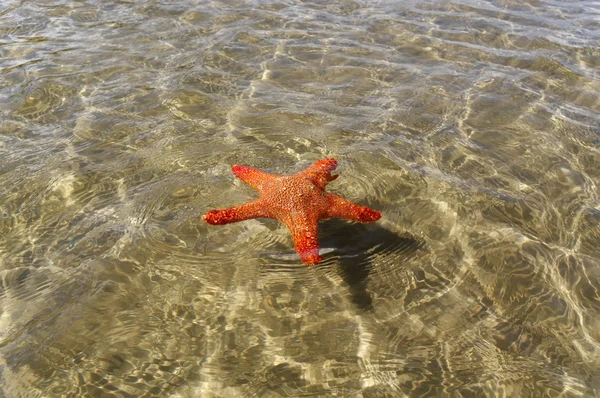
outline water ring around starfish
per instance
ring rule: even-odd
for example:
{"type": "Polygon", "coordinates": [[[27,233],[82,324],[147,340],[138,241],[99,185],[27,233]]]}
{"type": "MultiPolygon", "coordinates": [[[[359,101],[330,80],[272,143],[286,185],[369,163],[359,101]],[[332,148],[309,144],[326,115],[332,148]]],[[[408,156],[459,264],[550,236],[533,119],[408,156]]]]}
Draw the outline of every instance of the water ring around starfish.
{"type": "MultiPolygon", "coordinates": [[[[377,284],[379,289],[386,291],[389,297],[394,297],[399,293],[385,281],[393,280],[409,282],[420,271],[414,267],[418,259],[429,254],[428,250],[421,250],[424,246],[424,241],[407,233],[398,232],[395,222],[361,223],[333,218],[323,220],[318,223],[319,255],[324,258],[311,270],[315,272],[307,275],[306,268],[298,259],[298,254],[294,253],[289,233],[280,222],[285,216],[274,217],[270,212],[273,206],[252,208],[248,212],[245,204],[230,209],[209,211],[203,218],[210,224],[224,224],[257,218],[244,235],[252,236],[245,244],[246,256],[254,250],[259,273],[264,275],[260,280],[267,284],[292,283],[297,286],[311,284],[321,286],[324,291],[340,290],[356,308],[372,311],[371,285],[377,284]],[[256,212],[261,216],[269,216],[280,220],[257,217],[256,212]]],[[[262,171],[242,166],[233,166],[234,173],[260,192],[269,189],[265,182],[272,177],[260,178],[262,171]]],[[[338,176],[328,174],[338,165],[332,158],[316,164],[323,175],[316,176],[316,181],[323,187],[338,176]]],[[[295,189],[295,185],[279,184],[275,192],[285,191],[287,195],[295,189]]],[[[302,215],[300,208],[284,206],[284,210],[302,215]]],[[[359,211],[375,212],[368,207],[352,204],[359,211]]],[[[309,187],[309,191],[299,191],[300,196],[320,189],[309,187]]],[[[286,204],[295,198],[286,198],[286,204]]],[[[251,207],[257,201],[250,201],[251,207]]],[[[390,214],[395,219],[397,214],[390,214]]]]}

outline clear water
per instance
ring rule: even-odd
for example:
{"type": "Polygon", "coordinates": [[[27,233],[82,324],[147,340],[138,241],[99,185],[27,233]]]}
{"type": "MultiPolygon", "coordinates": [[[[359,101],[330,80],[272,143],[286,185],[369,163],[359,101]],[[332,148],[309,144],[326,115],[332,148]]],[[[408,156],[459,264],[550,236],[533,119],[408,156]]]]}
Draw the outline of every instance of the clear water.
{"type": "Polygon", "coordinates": [[[4,0],[0,6],[0,387],[6,397],[144,397],[336,396],[359,397],[587,397],[600,395],[600,4],[592,1],[514,0],[474,1],[128,1],[4,0]],[[323,264],[308,269],[297,258],[288,231],[278,222],[260,219],[216,228],[199,220],[205,211],[255,199],[255,192],[233,177],[229,166],[241,163],[277,173],[293,173],[322,157],[338,158],[341,177],[328,186],[331,191],[384,213],[380,223],[364,225],[335,220],[321,223],[323,264]]]}

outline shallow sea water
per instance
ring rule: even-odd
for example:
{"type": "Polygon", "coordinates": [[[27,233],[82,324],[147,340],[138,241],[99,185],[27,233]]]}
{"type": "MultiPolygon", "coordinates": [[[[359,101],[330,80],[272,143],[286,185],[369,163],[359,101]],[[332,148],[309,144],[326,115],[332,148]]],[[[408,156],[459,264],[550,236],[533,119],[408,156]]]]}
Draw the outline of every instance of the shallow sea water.
{"type": "Polygon", "coordinates": [[[121,1],[5,0],[0,6],[0,388],[5,397],[274,397],[283,396],[404,397],[599,397],[600,393],[600,4],[592,1],[514,0],[474,1],[121,1]],[[199,219],[206,210],[244,203],[257,195],[230,173],[231,164],[245,164],[276,173],[293,173],[326,156],[338,159],[340,176],[328,190],[383,212],[382,221],[362,225],[334,219],[320,223],[322,263],[309,269],[299,261],[286,228],[273,220],[253,220],[221,227],[208,226],[199,219]]]}

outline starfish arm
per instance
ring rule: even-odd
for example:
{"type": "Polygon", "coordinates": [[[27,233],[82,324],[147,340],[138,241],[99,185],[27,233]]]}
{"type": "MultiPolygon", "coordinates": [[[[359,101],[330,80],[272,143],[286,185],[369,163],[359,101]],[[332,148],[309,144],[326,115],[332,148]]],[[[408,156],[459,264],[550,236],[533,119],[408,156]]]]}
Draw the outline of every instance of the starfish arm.
{"type": "Polygon", "coordinates": [[[339,175],[332,175],[331,172],[337,168],[337,161],[332,158],[326,158],[328,159],[319,160],[314,163],[305,170],[303,172],[318,186],[322,189],[331,181],[335,180],[339,175]]]}
{"type": "Polygon", "coordinates": [[[234,207],[226,209],[212,210],[203,215],[202,219],[208,223],[214,225],[222,225],[246,220],[254,218],[272,218],[270,212],[265,209],[261,200],[259,199],[234,207]]]}
{"type": "Polygon", "coordinates": [[[310,172],[314,172],[329,173],[337,168],[338,163],[335,159],[331,158],[323,159],[317,161],[307,168],[305,171],[310,172]]]}
{"type": "Polygon", "coordinates": [[[263,182],[271,179],[276,177],[276,176],[254,168],[247,166],[233,165],[232,170],[233,174],[240,179],[245,183],[259,192],[263,182]]]}
{"type": "Polygon", "coordinates": [[[376,221],[381,218],[382,214],[377,211],[365,206],[361,206],[353,202],[348,201],[334,194],[328,194],[329,206],[325,212],[324,218],[340,218],[358,221],[363,223],[376,221]]]}
{"type": "Polygon", "coordinates": [[[309,266],[315,264],[323,259],[319,254],[318,229],[318,221],[314,219],[314,222],[306,222],[306,220],[295,220],[294,224],[286,223],[292,235],[296,252],[300,255],[301,261],[309,266]]]}

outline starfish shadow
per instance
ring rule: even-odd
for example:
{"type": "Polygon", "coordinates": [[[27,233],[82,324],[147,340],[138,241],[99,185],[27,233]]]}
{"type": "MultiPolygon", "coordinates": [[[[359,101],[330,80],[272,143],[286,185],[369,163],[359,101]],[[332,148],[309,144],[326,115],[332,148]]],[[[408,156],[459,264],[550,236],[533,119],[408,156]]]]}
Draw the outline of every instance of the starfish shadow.
{"type": "Polygon", "coordinates": [[[391,267],[400,266],[417,252],[425,244],[422,240],[407,234],[402,236],[390,231],[377,224],[369,224],[351,223],[336,219],[330,219],[320,224],[320,236],[321,248],[333,248],[329,256],[334,255],[339,266],[338,270],[343,281],[348,285],[351,301],[362,310],[370,310],[372,306],[372,296],[367,290],[370,274],[376,262],[378,266],[391,267]]]}

